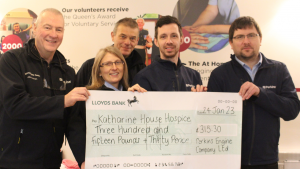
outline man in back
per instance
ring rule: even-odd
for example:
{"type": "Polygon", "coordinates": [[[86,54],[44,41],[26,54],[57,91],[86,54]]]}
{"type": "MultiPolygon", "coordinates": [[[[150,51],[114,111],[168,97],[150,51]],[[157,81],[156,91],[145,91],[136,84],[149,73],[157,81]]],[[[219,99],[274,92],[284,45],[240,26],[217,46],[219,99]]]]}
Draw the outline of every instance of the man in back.
{"type": "Polygon", "coordinates": [[[183,42],[183,37],[181,25],[177,19],[177,18],[169,16],[162,16],[157,22],[155,28],[155,45],[159,47],[160,53],[160,57],[158,61],[156,61],[138,73],[134,79],[133,84],[138,84],[142,87],[149,91],[202,91],[204,90],[200,76],[198,72],[190,68],[184,66],[179,57],[179,50],[180,46],[183,42]]]}
{"type": "MultiPolygon", "coordinates": [[[[134,48],[137,44],[139,39],[139,30],[138,25],[134,19],[130,18],[123,18],[116,23],[113,32],[111,32],[111,37],[115,47],[119,49],[123,55],[126,61],[128,69],[129,83],[130,86],[131,84],[133,79],[136,74],[145,67],[145,65],[142,60],[141,56],[139,55],[137,51],[134,50],[134,48]]],[[[77,74],[77,86],[78,86],[82,87],[87,85],[90,84],[91,73],[92,71],[92,67],[94,63],[94,58],[88,60],[82,65],[77,74]]]]}

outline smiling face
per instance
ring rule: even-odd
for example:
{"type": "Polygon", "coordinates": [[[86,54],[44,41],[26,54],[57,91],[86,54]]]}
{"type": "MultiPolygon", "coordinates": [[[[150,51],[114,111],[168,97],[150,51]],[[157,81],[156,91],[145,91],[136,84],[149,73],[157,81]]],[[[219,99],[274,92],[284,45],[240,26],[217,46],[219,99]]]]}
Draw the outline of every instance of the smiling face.
{"type": "Polygon", "coordinates": [[[116,88],[118,88],[120,82],[123,76],[124,70],[124,64],[116,65],[115,63],[110,66],[104,64],[102,63],[115,62],[119,61],[122,62],[122,60],[118,57],[115,55],[110,53],[106,53],[104,57],[102,59],[99,66],[101,66],[100,69],[100,74],[99,74],[104,80],[112,85],[116,88]]]}
{"type": "Polygon", "coordinates": [[[144,24],[144,20],[142,19],[137,19],[136,21],[138,25],[140,31],[141,29],[142,31],[144,24]]]}
{"type": "MultiPolygon", "coordinates": [[[[242,40],[232,39],[233,40],[228,42],[230,43],[232,50],[233,48],[234,53],[238,59],[244,62],[246,62],[250,60],[258,60],[259,58],[259,51],[261,44],[261,40],[263,39],[259,36],[254,37],[256,38],[250,39],[246,36],[244,37],[246,38],[242,40]]],[[[238,29],[234,31],[233,37],[235,37],[239,35],[247,35],[254,33],[254,34],[258,34],[258,33],[254,26],[250,27],[248,27],[244,29],[238,29]]]]}
{"type": "Polygon", "coordinates": [[[14,32],[16,33],[20,33],[20,27],[18,23],[17,23],[13,25],[14,32]]]}
{"type": "Polygon", "coordinates": [[[63,38],[64,30],[64,20],[62,16],[49,11],[43,13],[40,19],[34,26],[35,42],[35,44],[40,55],[43,58],[47,61],[51,61],[55,52],[62,42],[63,38]]]}
{"type": "Polygon", "coordinates": [[[178,24],[172,23],[171,24],[167,24],[162,26],[163,27],[158,27],[158,31],[157,38],[155,38],[155,42],[156,46],[158,46],[160,51],[161,59],[166,60],[173,60],[177,62],[178,58],[178,54],[180,47],[180,46],[183,42],[183,38],[180,35],[179,29],[177,25],[178,24]]]}
{"type": "Polygon", "coordinates": [[[131,28],[127,26],[120,24],[117,29],[116,33],[115,35],[112,31],[111,34],[112,40],[114,43],[114,47],[118,48],[121,52],[124,57],[127,58],[131,53],[134,49],[138,42],[139,31],[138,28],[131,28]]]}

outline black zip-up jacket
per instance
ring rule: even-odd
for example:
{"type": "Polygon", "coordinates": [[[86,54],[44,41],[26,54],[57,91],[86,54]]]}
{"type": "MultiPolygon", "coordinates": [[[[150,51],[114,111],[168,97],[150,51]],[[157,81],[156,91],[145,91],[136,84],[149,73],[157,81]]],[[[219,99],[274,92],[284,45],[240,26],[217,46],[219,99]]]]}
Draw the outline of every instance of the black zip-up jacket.
{"type": "MultiPolygon", "coordinates": [[[[141,56],[139,54],[136,50],[133,50],[130,55],[126,58],[125,59],[128,69],[128,83],[130,86],[132,82],[135,75],[141,70],[146,67],[142,60],[141,56]]],[[[81,67],[77,73],[77,77],[76,86],[79,87],[83,87],[89,84],[90,84],[90,80],[93,66],[95,58],[91,58],[83,63],[81,67]]]]}
{"type": "Polygon", "coordinates": [[[155,61],[137,74],[133,81],[133,85],[138,84],[142,87],[149,91],[191,91],[191,87],[196,87],[197,84],[202,85],[202,81],[199,73],[191,68],[185,67],[183,63],[178,58],[178,65],[170,61],[159,59],[155,61]]]}
{"type": "Polygon", "coordinates": [[[79,163],[84,162],[84,150],[77,149],[77,145],[83,144],[77,141],[76,131],[79,123],[83,122],[73,117],[69,109],[64,109],[64,95],[74,88],[75,73],[73,69],[66,64],[66,60],[60,52],[56,51],[53,59],[49,65],[45,60],[40,57],[36,49],[34,39],[31,39],[23,48],[7,51],[0,60],[0,155],[0,168],[59,168],[61,164],[62,160],[60,149],[64,140],[64,134],[66,134],[73,152],[79,163]],[[45,80],[50,88],[44,88],[45,84],[45,80]]]}
{"type": "Polygon", "coordinates": [[[262,64],[259,68],[256,74],[253,82],[245,69],[236,60],[234,55],[230,56],[232,60],[220,66],[212,71],[208,84],[208,91],[219,92],[239,92],[241,86],[246,80],[253,83],[260,88],[260,93],[258,97],[252,96],[250,99],[243,102],[243,113],[242,136],[242,165],[261,165],[274,163],[278,161],[278,145],[280,133],[280,117],[287,121],[296,118],[299,112],[300,103],[291,77],[287,69],[286,65],[280,62],[268,59],[262,54],[262,64]]]}

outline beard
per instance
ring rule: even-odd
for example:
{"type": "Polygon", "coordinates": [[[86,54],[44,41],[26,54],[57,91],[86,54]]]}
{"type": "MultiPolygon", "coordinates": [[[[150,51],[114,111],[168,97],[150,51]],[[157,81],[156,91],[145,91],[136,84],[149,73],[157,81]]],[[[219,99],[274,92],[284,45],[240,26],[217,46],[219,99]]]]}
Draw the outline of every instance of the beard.
{"type": "Polygon", "coordinates": [[[247,54],[246,54],[242,52],[240,52],[239,56],[236,57],[239,57],[246,61],[249,60],[250,60],[257,57],[258,55],[259,54],[253,51],[251,53],[247,54]]]}
{"type": "Polygon", "coordinates": [[[162,53],[163,57],[168,58],[174,58],[178,53],[178,51],[173,54],[170,54],[172,55],[165,53],[167,52],[162,51],[162,53]]]}
{"type": "Polygon", "coordinates": [[[242,60],[247,61],[257,57],[259,53],[258,51],[254,50],[254,48],[250,46],[246,46],[244,47],[249,47],[252,49],[248,49],[253,51],[249,52],[248,50],[248,52],[244,50],[242,50],[238,53],[235,55],[239,58],[242,58],[239,60],[242,60]]]}
{"type": "Polygon", "coordinates": [[[165,51],[167,50],[159,50],[161,51],[161,55],[165,58],[171,59],[172,58],[176,57],[178,55],[179,49],[177,50],[176,46],[171,46],[175,48],[175,49],[174,53],[169,53],[165,51]]]}

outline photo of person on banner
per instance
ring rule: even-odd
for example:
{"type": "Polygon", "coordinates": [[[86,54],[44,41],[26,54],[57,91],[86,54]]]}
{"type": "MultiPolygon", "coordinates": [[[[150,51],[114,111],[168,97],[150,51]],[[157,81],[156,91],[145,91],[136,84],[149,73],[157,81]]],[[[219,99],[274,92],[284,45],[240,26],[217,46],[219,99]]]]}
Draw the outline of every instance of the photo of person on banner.
{"type": "Polygon", "coordinates": [[[1,38],[0,49],[0,54],[2,54],[3,53],[2,48],[2,44],[5,37],[4,34],[1,38]]]}
{"type": "Polygon", "coordinates": [[[24,30],[20,28],[20,24],[17,22],[13,24],[12,34],[19,36],[23,43],[23,46],[25,42],[26,43],[29,38],[28,32],[27,32],[30,28],[31,30],[31,26],[27,28],[24,30]]]}
{"type": "Polygon", "coordinates": [[[215,52],[220,50],[228,44],[228,33],[230,25],[234,20],[240,16],[239,10],[235,1],[236,0],[179,0],[173,12],[173,16],[177,17],[183,25],[183,28],[190,32],[191,38],[191,44],[189,48],[195,52],[204,53],[208,53],[215,52]]]}
{"type": "Polygon", "coordinates": [[[148,66],[148,54],[147,50],[151,48],[152,46],[152,39],[147,29],[144,29],[145,21],[143,18],[137,18],[136,21],[138,25],[139,29],[139,39],[138,43],[135,47],[136,51],[140,54],[142,58],[144,63],[148,66]]]}
{"type": "Polygon", "coordinates": [[[17,46],[17,48],[22,47],[24,46],[27,41],[31,38],[33,34],[31,30],[32,30],[32,27],[35,22],[37,18],[37,15],[31,10],[23,8],[18,8],[12,10],[8,12],[2,20],[3,25],[2,26],[0,30],[0,35],[3,36],[1,35],[8,37],[8,39],[16,39],[11,42],[10,40],[10,45],[8,45],[4,52],[11,49],[13,49],[16,47],[9,47],[14,43],[18,43],[20,37],[21,42],[21,46],[17,46]],[[11,36],[9,35],[15,35],[15,37],[11,36]]]}

